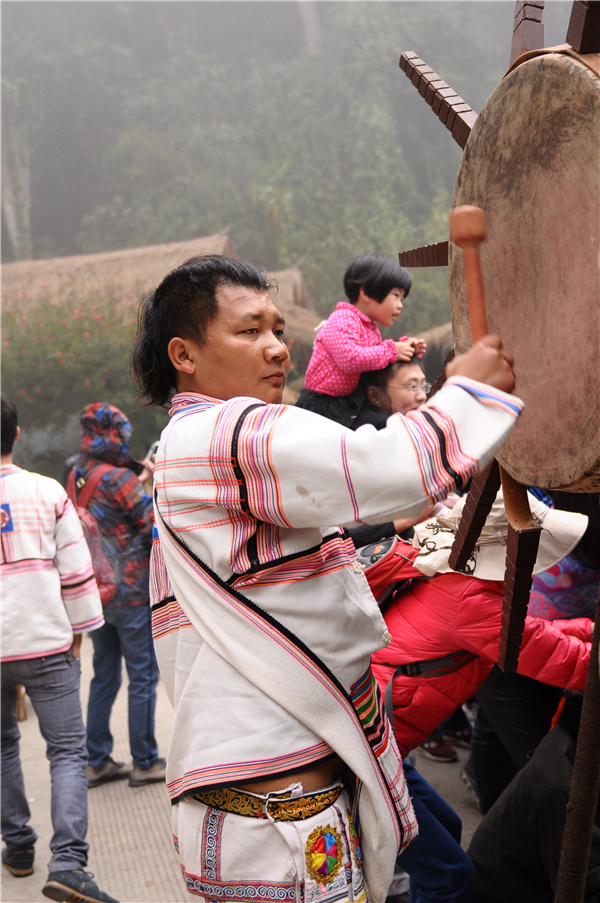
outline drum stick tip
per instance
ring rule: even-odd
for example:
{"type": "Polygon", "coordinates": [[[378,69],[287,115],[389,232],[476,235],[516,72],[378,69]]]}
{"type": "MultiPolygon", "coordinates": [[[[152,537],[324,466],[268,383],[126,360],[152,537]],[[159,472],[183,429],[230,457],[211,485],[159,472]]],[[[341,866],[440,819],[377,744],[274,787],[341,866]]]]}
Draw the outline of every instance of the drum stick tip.
{"type": "Polygon", "coordinates": [[[487,233],[485,212],[480,208],[475,206],[466,205],[453,208],[450,212],[450,237],[452,242],[463,249],[467,246],[477,245],[486,239],[487,233]]]}

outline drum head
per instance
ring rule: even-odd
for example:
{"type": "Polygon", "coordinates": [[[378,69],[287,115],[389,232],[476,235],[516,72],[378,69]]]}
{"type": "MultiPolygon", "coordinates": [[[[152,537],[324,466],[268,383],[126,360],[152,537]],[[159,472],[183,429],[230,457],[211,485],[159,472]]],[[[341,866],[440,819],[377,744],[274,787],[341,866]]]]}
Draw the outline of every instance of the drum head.
{"type": "MultiPolygon", "coordinates": [[[[499,84],[477,118],[462,158],[452,204],[481,206],[487,216],[488,240],[479,246],[490,332],[501,334],[506,349],[516,357],[517,394],[525,400],[525,410],[514,432],[497,456],[499,462],[520,484],[577,491],[600,491],[600,260],[600,79],[582,63],[569,56],[553,53],[524,61],[499,84]]],[[[461,250],[450,242],[449,265],[450,306],[456,349],[463,352],[472,344],[461,250]]]]}

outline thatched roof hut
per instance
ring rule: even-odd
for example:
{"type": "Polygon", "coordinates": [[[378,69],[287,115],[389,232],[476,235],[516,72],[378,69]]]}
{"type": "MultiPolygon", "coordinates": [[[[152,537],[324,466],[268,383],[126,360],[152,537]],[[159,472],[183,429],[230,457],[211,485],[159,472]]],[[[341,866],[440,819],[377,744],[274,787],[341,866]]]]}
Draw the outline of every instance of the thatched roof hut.
{"type": "Polygon", "coordinates": [[[3,304],[9,307],[16,303],[21,307],[29,306],[41,297],[50,300],[59,300],[62,293],[76,282],[83,302],[86,294],[96,293],[99,289],[108,288],[129,297],[136,290],[139,295],[156,285],[168,271],[195,254],[218,253],[236,256],[228,235],[217,234],[212,236],[190,241],[143,247],[93,254],[46,259],[20,261],[2,265],[2,282],[3,304]]]}
{"type": "MultiPolygon", "coordinates": [[[[158,284],[167,272],[194,255],[213,253],[237,256],[230,238],[225,232],[193,240],[86,255],[14,262],[2,265],[2,293],[4,310],[16,307],[24,312],[34,309],[41,300],[58,306],[62,296],[75,290],[81,305],[85,307],[86,297],[97,299],[104,293],[120,299],[125,308],[136,306],[142,295],[158,284]]],[[[300,270],[294,268],[275,272],[278,285],[277,302],[286,320],[286,328],[297,378],[292,378],[287,400],[293,400],[296,396],[309,360],[315,335],[315,328],[323,319],[316,312],[300,270]]],[[[423,361],[429,379],[435,380],[452,345],[451,324],[446,324],[422,334],[428,343],[429,350],[423,361]]]]}
{"type": "MultiPolygon", "coordinates": [[[[2,292],[4,309],[9,310],[15,307],[25,312],[35,308],[40,301],[60,304],[61,296],[76,289],[81,304],[85,306],[86,296],[96,298],[104,292],[121,298],[124,306],[136,305],[142,295],[159,283],[166,273],[194,255],[213,253],[237,256],[229,235],[221,233],[187,241],[94,254],[15,262],[2,265],[2,292]]],[[[303,373],[310,357],[316,325],[322,320],[315,310],[301,273],[297,268],[275,272],[278,285],[277,303],[286,319],[287,337],[292,340],[292,354],[298,372],[303,373]]]]}

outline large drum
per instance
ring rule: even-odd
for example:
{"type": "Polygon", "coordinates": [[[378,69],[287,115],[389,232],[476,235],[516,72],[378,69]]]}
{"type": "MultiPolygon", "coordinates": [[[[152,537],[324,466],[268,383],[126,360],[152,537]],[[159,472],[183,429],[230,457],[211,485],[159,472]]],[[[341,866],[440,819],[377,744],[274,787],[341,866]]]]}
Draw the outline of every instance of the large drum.
{"type": "MultiPolygon", "coordinates": [[[[517,392],[527,404],[519,424],[497,456],[500,463],[520,484],[577,491],[600,491],[600,77],[581,60],[562,53],[551,52],[525,60],[504,78],[485,104],[470,133],[457,178],[452,205],[477,205],[487,214],[488,240],[479,246],[490,332],[498,332],[516,360],[517,392]]],[[[461,251],[450,243],[449,264],[450,306],[456,350],[465,351],[472,343],[461,251]]]]}

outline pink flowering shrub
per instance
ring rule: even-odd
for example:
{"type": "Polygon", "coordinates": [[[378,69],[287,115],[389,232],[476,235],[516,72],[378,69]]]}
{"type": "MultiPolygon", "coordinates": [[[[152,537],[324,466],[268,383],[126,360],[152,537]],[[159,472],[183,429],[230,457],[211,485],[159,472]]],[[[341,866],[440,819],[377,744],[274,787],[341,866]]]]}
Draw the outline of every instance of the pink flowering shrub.
{"type": "Polygon", "coordinates": [[[106,401],[119,407],[127,414],[134,428],[131,450],[134,457],[142,458],[150,444],[158,437],[167,420],[166,412],[154,409],[139,409],[129,371],[129,357],[136,329],[137,303],[141,292],[133,290],[127,298],[110,290],[79,296],[72,282],[58,300],[44,295],[31,299],[3,299],[2,358],[2,390],[16,401],[24,441],[19,443],[26,459],[18,463],[60,479],[65,458],[77,451],[79,432],[72,428],[65,434],[65,423],[77,424],[80,412],[89,402],[106,401]],[[45,449],[28,450],[27,432],[50,428],[45,449]]]}

